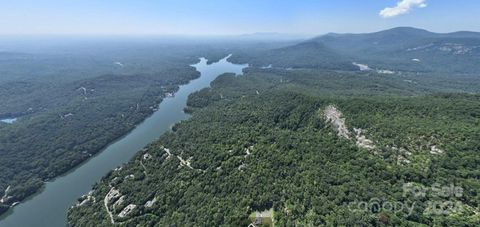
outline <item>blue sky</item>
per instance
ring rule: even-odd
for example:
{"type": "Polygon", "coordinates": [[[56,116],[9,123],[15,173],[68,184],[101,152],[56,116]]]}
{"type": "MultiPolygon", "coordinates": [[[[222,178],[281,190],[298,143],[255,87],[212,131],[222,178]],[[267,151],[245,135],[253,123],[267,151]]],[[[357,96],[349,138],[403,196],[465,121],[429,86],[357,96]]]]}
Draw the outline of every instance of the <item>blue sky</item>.
{"type": "Polygon", "coordinates": [[[439,32],[463,30],[480,31],[480,0],[475,0],[0,0],[0,34],[73,34],[96,35],[152,35],[173,34],[204,35],[241,34],[260,32],[269,32],[311,34],[322,34],[328,32],[370,32],[398,26],[413,26],[439,32]],[[380,14],[387,7],[391,8],[380,14]]]}

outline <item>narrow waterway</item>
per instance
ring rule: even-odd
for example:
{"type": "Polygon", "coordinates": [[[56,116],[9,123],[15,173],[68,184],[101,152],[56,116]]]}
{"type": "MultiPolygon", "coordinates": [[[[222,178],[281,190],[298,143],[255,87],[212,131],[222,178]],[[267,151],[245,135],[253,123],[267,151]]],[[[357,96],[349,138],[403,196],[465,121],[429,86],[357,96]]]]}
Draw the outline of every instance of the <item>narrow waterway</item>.
{"type": "Polygon", "coordinates": [[[17,122],[17,118],[8,118],[4,119],[0,119],[0,122],[7,123],[7,124],[11,124],[15,122],[16,120],[17,122]]]}
{"type": "Polygon", "coordinates": [[[110,145],[100,153],[68,173],[55,179],[51,182],[47,182],[44,189],[40,192],[11,209],[0,218],[0,227],[24,227],[37,226],[60,227],[66,226],[66,213],[68,208],[76,203],[77,198],[87,193],[91,188],[94,183],[98,181],[111,170],[123,164],[133,157],[136,152],[155,140],[161,135],[170,129],[172,125],[182,120],[188,119],[189,115],[184,113],[183,110],[186,106],[188,95],[203,88],[208,87],[213,80],[218,76],[226,72],[240,74],[247,65],[238,65],[228,62],[226,57],[218,62],[208,65],[205,58],[200,59],[200,62],[192,66],[196,68],[201,74],[200,78],[192,81],[188,84],[181,86],[179,90],[174,97],[165,98],[156,112],[124,137],[115,142],[110,145]]]}

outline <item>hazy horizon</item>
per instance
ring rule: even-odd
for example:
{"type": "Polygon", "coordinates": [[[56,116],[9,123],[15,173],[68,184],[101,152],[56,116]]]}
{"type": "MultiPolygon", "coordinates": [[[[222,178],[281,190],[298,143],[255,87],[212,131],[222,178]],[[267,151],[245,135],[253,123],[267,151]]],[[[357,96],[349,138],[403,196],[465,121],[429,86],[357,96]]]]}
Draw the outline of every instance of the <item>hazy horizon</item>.
{"type": "Polygon", "coordinates": [[[271,0],[258,1],[248,0],[239,2],[234,0],[216,1],[208,0],[200,2],[188,0],[128,1],[130,0],[110,1],[75,0],[66,2],[58,0],[35,1],[31,0],[20,0],[2,3],[0,10],[0,36],[148,36],[197,36],[202,37],[244,35],[260,33],[277,33],[308,37],[332,32],[339,33],[368,33],[398,27],[415,27],[439,33],[445,33],[459,31],[480,31],[477,15],[480,2],[472,0],[458,1],[408,0],[390,0],[380,1],[376,0],[354,1],[350,0],[328,1],[321,1],[306,0],[301,2],[288,0],[280,2],[271,0]]]}

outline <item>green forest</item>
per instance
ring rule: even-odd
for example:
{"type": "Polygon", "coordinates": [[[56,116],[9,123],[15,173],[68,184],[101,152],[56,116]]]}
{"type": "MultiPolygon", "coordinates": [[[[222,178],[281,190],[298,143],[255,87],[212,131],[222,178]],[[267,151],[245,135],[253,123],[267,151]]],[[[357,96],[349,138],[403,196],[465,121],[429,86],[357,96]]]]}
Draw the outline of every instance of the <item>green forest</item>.
{"type": "Polygon", "coordinates": [[[79,199],[77,206],[69,210],[68,219],[71,226],[113,225],[134,226],[246,226],[251,223],[251,213],[273,209],[273,223],[277,226],[473,226],[480,224],[478,213],[480,188],[478,167],[480,142],[480,96],[471,93],[478,92],[478,82],[443,76],[404,74],[396,77],[370,72],[330,71],[315,69],[262,69],[253,67],[246,70],[244,77],[226,74],[219,77],[207,88],[189,96],[188,111],[193,115],[190,120],[177,124],[172,131],[138,153],[128,164],[112,172],[93,187],[92,193],[79,199]],[[463,191],[457,195],[439,197],[432,193],[417,194],[408,192],[409,188],[431,188],[439,185],[460,187],[463,191]],[[335,125],[327,119],[326,110],[332,107],[340,111],[349,134],[348,138],[340,136],[335,125]],[[456,205],[441,208],[441,216],[431,205],[432,201],[456,205]],[[387,209],[392,203],[401,204],[403,209],[387,209]],[[361,140],[369,142],[371,146],[358,145],[361,140]],[[368,205],[364,207],[357,206],[363,202],[368,205]]]}
{"type": "Polygon", "coordinates": [[[477,75],[480,37],[477,33],[439,34],[412,28],[398,28],[376,33],[354,35],[333,33],[303,41],[247,41],[229,40],[129,41],[93,42],[34,52],[0,52],[0,119],[17,118],[14,123],[0,122],[0,214],[39,191],[48,182],[78,166],[133,129],[156,110],[164,98],[172,95],[183,85],[201,76],[192,66],[203,56],[212,64],[231,53],[231,63],[249,63],[242,76],[226,73],[218,76],[208,88],[190,94],[184,111],[192,117],[173,126],[170,131],[140,151],[127,163],[111,171],[98,182],[68,210],[68,226],[246,226],[260,220],[267,226],[480,226],[480,176],[480,79],[477,75]]]}
{"type": "MultiPolygon", "coordinates": [[[[198,61],[200,51],[204,53],[209,46],[191,46],[181,45],[173,51],[170,47],[155,46],[156,52],[144,46],[129,44],[126,52],[121,52],[115,47],[96,50],[99,46],[88,47],[93,49],[78,49],[79,53],[71,54],[62,53],[10,54],[0,57],[1,73],[6,76],[0,80],[0,95],[2,99],[0,110],[0,119],[12,117],[19,118],[14,124],[0,123],[0,191],[4,192],[8,189],[8,195],[4,195],[0,204],[0,213],[5,212],[11,205],[24,199],[38,191],[45,182],[65,173],[102,150],[107,145],[126,134],[154,112],[163,98],[176,92],[179,86],[199,77],[199,73],[190,65],[198,61]]],[[[225,56],[224,51],[211,49],[207,57],[215,60],[225,56]]]]}
{"type": "Polygon", "coordinates": [[[238,43],[205,41],[197,42],[155,40],[151,42],[141,42],[129,40],[101,41],[96,41],[75,43],[61,46],[38,42],[46,46],[43,50],[28,52],[0,52],[0,95],[2,103],[0,107],[0,119],[9,118],[18,118],[14,124],[0,122],[0,188],[1,193],[0,214],[5,212],[14,204],[39,191],[45,182],[65,173],[96,154],[108,145],[126,134],[156,110],[160,102],[167,96],[176,92],[179,86],[199,77],[199,73],[191,65],[197,63],[200,57],[208,58],[210,63],[215,62],[225,57],[231,52],[238,52],[242,49],[260,50],[274,48],[285,44],[275,42],[263,45],[253,42],[238,43]]]}

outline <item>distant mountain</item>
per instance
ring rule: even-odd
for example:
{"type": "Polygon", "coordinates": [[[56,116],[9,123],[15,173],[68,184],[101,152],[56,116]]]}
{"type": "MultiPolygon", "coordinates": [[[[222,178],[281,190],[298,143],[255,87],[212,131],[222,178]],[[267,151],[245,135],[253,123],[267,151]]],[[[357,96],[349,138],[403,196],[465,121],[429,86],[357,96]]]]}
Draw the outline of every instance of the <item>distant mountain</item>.
{"type": "Polygon", "coordinates": [[[377,52],[375,51],[385,52],[392,51],[392,50],[401,52],[414,50],[435,49],[430,47],[441,46],[447,44],[453,44],[464,45],[466,48],[473,47],[472,44],[478,44],[480,41],[480,33],[470,32],[461,32],[441,34],[439,33],[435,33],[420,29],[405,27],[400,27],[392,29],[373,33],[361,34],[329,34],[312,39],[311,41],[322,43],[334,49],[348,53],[354,53],[358,51],[377,52]],[[428,47],[423,47],[427,45],[428,47]]]}
{"type": "Polygon", "coordinates": [[[301,40],[305,40],[310,38],[313,36],[298,34],[287,34],[283,33],[267,32],[261,32],[257,33],[246,34],[240,35],[235,37],[244,40],[261,40],[259,41],[265,40],[270,41],[274,40],[278,41],[301,40]]]}
{"type": "Polygon", "coordinates": [[[352,59],[327,46],[321,42],[317,42],[313,40],[302,41],[302,42],[278,48],[256,52],[245,52],[240,54],[234,55],[231,60],[238,62],[248,62],[250,65],[255,67],[292,69],[299,68],[313,68],[336,69],[348,69],[352,70],[356,68],[352,64],[352,59]]]}
{"type": "Polygon", "coordinates": [[[271,64],[278,67],[305,67],[350,70],[354,61],[366,65],[371,68],[376,69],[399,71],[466,73],[478,72],[480,68],[479,62],[480,58],[480,33],[463,31],[451,33],[435,33],[421,29],[406,27],[400,27],[378,32],[361,34],[344,34],[330,33],[290,46],[263,52],[254,57],[252,65],[262,64],[267,65],[271,64]]]}
{"type": "Polygon", "coordinates": [[[321,43],[317,42],[306,41],[295,45],[263,52],[259,57],[255,58],[255,63],[265,66],[271,65],[277,68],[312,68],[339,69],[337,68],[353,68],[351,62],[348,57],[344,56],[321,43]]]}
{"type": "Polygon", "coordinates": [[[4,51],[0,50],[0,59],[4,59],[3,58],[10,60],[19,58],[23,58],[31,56],[31,55],[24,53],[12,52],[8,51],[4,51]]]}
{"type": "Polygon", "coordinates": [[[439,71],[464,73],[469,72],[477,72],[480,68],[477,63],[480,58],[480,33],[473,32],[435,33],[420,29],[405,27],[401,27],[373,33],[361,34],[329,34],[312,39],[310,42],[317,42],[337,51],[342,54],[352,57],[366,64],[370,64],[374,67],[386,68],[394,70],[413,71],[439,71]]]}
{"type": "Polygon", "coordinates": [[[384,31],[365,34],[336,34],[332,33],[312,39],[311,41],[316,42],[323,43],[328,46],[337,50],[351,53],[355,51],[364,50],[370,51],[373,50],[378,50],[382,51],[396,49],[408,46],[413,43],[415,43],[422,39],[430,37],[434,34],[425,30],[401,27],[384,31]]]}

